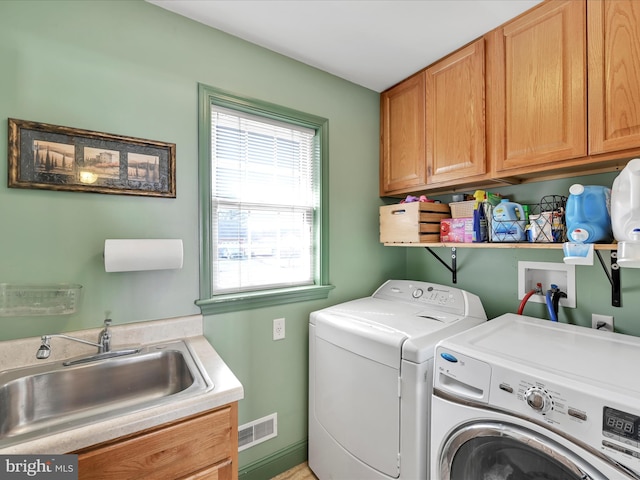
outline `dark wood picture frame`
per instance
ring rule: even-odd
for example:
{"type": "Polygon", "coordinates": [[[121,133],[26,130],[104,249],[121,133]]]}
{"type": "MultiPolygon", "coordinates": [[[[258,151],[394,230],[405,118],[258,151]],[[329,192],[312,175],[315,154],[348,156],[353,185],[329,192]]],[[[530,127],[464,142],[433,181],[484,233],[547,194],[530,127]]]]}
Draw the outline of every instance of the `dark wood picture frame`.
{"type": "Polygon", "coordinates": [[[15,188],[41,189],[165,197],[176,198],[175,173],[175,144],[28,121],[8,118],[9,143],[8,148],[8,187],[15,188]]]}

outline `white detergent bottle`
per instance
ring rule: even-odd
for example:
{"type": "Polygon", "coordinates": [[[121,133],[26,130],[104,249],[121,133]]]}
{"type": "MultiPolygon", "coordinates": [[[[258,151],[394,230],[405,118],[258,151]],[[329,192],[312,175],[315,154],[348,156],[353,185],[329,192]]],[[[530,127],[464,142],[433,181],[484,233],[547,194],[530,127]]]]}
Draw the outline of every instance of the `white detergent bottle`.
{"type": "Polygon", "coordinates": [[[614,180],[611,195],[611,217],[613,234],[618,243],[617,263],[622,267],[640,268],[640,159],[636,158],[630,161],[614,180]]]}

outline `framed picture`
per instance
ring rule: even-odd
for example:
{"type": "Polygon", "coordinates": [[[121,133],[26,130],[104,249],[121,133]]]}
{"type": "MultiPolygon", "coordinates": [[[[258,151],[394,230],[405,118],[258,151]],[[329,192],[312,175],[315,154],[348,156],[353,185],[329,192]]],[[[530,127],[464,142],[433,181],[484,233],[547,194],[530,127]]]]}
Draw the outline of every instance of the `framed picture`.
{"type": "Polygon", "coordinates": [[[110,134],[9,118],[8,183],[9,188],[27,188],[165,197],[176,198],[175,175],[175,144],[110,134]]]}

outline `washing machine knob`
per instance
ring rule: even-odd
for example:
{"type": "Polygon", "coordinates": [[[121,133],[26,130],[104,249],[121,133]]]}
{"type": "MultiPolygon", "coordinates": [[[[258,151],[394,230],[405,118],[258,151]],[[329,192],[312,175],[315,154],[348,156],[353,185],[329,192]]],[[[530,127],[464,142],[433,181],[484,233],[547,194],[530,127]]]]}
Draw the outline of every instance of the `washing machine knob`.
{"type": "Polygon", "coordinates": [[[417,299],[421,297],[423,294],[424,293],[422,289],[420,288],[418,288],[412,292],[412,296],[417,299]]]}
{"type": "Polygon", "coordinates": [[[525,399],[528,405],[534,410],[540,413],[545,413],[551,409],[553,405],[553,400],[545,390],[541,388],[537,387],[530,387],[525,393],[525,399]]]}

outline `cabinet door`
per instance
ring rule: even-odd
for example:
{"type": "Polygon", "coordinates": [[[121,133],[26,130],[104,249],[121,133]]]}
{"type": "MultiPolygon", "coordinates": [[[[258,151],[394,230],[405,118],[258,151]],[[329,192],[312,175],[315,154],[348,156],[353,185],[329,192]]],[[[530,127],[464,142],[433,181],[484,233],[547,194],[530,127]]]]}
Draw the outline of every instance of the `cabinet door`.
{"type": "Polygon", "coordinates": [[[381,94],[380,196],[417,190],[426,186],[425,142],[425,78],[423,72],[406,80],[381,94]]]}
{"type": "Polygon", "coordinates": [[[237,467],[229,472],[229,467],[221,468],[230,462],[233,467],[237,465],[237,423],[233,422],[237,417],[237,402],[229,406],[128,437],[78,451],[79,480],[173,480],[197,474],[194,478],[237,478],[237,467]]]}
{"type": "Polygon", "coordinates": [[[427,131],[426,142],[427,178],[428,184],[460,179],[486,173],[485,136],[485,96],[484,39],[480,39],[430,67],[426,71],[426,119],[427,131]]]}
{"type": "Polygon", "coordinates": [[[226,461],[185,477],[180,480],[233,480],[233,465],[231,461],[226,461]]]}
{"type": "Polygon", "coordinates": [[[584,1],[570,0],[559,0],[545,3],[493,32],[497,37],[492,44],[496,50],[492,54],[503,61],[492,62],[491,84],[488,88],[495,90],[492,120],[492,158],[497,172],[523,173],[529,171],[540,171],[553,168],[561,161],[585,156],[587,148],[586,127],[586,5],[584,1]]]}
{"type": "Polygon", "coordinates": [[[588,9],[589,67],[589,109],[590,153],[594,154],[626,149],[640,147],[640,3],[636,0],[618,0],[614,1],[590,0],[586,4],[588,9]]]}

